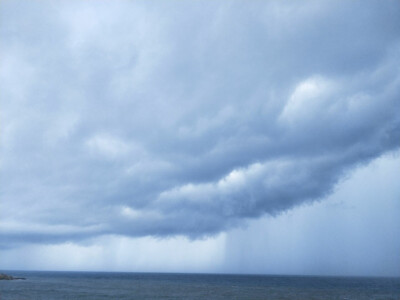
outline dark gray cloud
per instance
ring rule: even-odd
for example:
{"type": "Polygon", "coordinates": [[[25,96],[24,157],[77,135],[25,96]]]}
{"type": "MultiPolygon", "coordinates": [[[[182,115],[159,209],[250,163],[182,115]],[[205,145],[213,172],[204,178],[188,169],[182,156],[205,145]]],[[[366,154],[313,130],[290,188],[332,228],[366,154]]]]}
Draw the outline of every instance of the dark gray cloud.
{"type": "Polygon", "coordinates": [[[362,1],[326,3],[311,1],[306,3],[286,2],[189,2],[80,2],[76,1],[46,2],[11,1],[1,3],[1,134],[0,138],[1,170],[1,242],[3,246],[24,242],[54,242],[84,239],[103,234],[168,236],[180,234],[194,238],[217,233],[240,225],[248,219],[267,214],[276,214],[300,204],[321,199],[332,191],[339,180],[353,168],[400,146],[400,75],[398,66],[400,59],[400,5],[396,2],[362,1]]]}

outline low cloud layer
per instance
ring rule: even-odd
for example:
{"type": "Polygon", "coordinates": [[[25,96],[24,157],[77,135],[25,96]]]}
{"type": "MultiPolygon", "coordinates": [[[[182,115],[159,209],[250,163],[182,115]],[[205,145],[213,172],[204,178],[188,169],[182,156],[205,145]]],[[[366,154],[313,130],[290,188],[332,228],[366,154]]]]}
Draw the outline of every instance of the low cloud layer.
{"type": "Polygon", "coordinates": [[[27,242],[48,243],[78,241],[105,234],[136,236],[160,236],[183,235],[193,238],[211,235],[243,225],[247,220],[267,214],[275,215],[300,204],[323,199],[350,170],[400,146],[400,26],[400,5],[395,1],[361,1],[326,3],[311,1],[306,3],[286,2],[184,2],[145,1],[83,2],[79,1],[51,2],[10,1],[0,3],[0,46],[1,130],[0,141],[1,201],[0,222],[1,248],[27,242]]]}

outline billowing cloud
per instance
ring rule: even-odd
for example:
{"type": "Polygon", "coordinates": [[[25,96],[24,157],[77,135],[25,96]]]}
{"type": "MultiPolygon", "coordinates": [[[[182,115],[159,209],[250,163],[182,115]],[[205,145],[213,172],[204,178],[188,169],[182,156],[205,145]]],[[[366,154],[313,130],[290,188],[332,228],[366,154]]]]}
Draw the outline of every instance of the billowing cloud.
{"type": "Polygon", "coordinates": [[[241,225],[249,219],[268,214],[274,215],[293,207],[326,197],[349,170],[400,146],[400,33],[400,5],[396,2],[362,1],[326,3],[316,2],[205,2],[145,1],[83,2],[79,1],[43,2],[15,1],[1,3],[0,45],[1,128],[0,142],[1,198],[0,226],[2,247],[25,242],[56,242],[75,241],[106,234],[137,236],[159,236],[184,235],[193,238],[215,234],[241,225]]]}

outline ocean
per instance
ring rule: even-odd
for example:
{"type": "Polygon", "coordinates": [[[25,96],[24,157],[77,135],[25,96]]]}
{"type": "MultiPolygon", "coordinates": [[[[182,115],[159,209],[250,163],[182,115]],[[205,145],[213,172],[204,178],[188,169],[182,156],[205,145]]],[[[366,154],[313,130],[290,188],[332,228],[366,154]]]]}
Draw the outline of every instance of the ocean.
{"type": "Polygon", "coordinates": [[[400,299],[400,278],[344,277],[296,276],[248,275],[206,274],[134,273],[80,272],[62,272],[4,271],[4,273],[14,276],[26,277],[26,280],[0,281],[0,300],[15,299],[21,300],[50,299],[400,299]]]}

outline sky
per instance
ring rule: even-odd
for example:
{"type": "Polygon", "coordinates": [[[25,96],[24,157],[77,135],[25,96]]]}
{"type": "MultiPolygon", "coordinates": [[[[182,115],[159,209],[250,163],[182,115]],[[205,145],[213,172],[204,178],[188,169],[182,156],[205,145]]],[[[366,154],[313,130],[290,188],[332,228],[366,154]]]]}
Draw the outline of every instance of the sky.
{"type": "Polygon", "coordinates": [[[276,274],[400,276],[400,65],[400,5],[398,1],[250,1],[6,1],[0,3],[0,269],[248,273],[276,274]]]}

